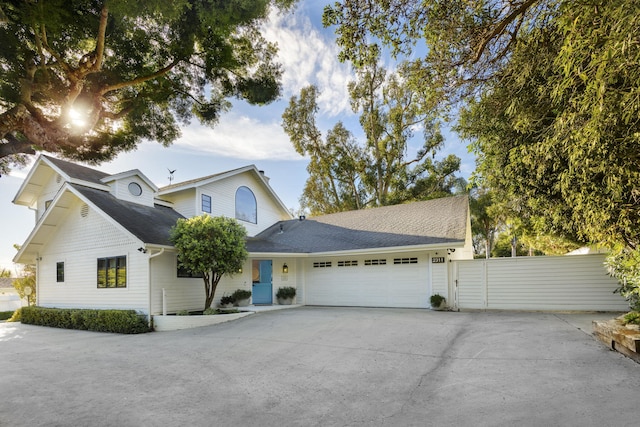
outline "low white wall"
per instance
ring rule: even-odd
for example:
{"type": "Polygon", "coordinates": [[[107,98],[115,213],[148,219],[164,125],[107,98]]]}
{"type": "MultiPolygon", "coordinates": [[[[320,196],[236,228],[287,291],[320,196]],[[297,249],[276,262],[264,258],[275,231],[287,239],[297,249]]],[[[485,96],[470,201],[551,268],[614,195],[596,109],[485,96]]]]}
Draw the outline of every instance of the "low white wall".
{"type": "Polygon", "coordinates": [[[208,326],[234,320],[253,314],[253,312],[242,312],[240,313],[236,313],[213,315],[195,315],[185,316],[169,315],[165,316],[161,315],[153,315],[154,331],[169,331],[194,328],[197,327],[208,326]]]}
{"type": "Polygon", "coordinates": [[[618,294],[612,293],[618,286],[617,281],[607,274],[603,265],[605,254],[547,257],[526,257],[483,259],[462,261],[456,261],[454,267],[454,278],[458,283],[456,300],[458,308],[479,309],[527,310],[571,311],[625,311],[629,309],[628,303],[618,294]]]}

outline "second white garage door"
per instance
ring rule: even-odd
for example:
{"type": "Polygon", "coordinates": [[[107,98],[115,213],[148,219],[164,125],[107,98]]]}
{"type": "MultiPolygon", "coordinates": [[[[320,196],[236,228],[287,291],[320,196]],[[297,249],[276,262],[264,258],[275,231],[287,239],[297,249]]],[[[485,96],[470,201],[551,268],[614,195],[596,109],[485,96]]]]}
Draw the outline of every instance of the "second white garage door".
{"type": "Polygon", "coordinates": [[[306,268],[307,275],[306,279],[305,304],[312,305],[386,307],[429,308],[428,256],[400,254],[360,257],[343,257],[310,259],[306,268]]]}

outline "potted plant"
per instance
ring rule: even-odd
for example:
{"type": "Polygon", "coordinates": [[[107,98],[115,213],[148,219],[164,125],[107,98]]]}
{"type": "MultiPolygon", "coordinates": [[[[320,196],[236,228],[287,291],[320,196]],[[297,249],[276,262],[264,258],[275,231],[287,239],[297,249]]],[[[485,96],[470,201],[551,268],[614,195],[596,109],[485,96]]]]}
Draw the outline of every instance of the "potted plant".
{"type": "Polygon", "coordinates": [[[279,305],[291,305],[296,294],[296,288],[292,287],[280,287],[277,292],[276,297],[279,305]]]}
{"type": "Polygon", "coordinates": [[[237,289],[231,296],[234,300],[234,304],[239,307],[244,307],[249,305],[249,301],[252,294],[251,291],[246,290],[242,289],[237,289]]]}
{"type": "Polygon", "coordinates": [[[445,308],[446,304],[446,299],[442,295],[435,293],[437,294],[433,294],[430,298],[430,302],[431,306],[434,310],[441,310],[445,308]]]}
{"type": "Polygon", "coordinates": [[[229,308],[234,306],[235,301],[232,296],[223,295],[220,301],[220,304],[219,304],[221,308],[229,308]]]}

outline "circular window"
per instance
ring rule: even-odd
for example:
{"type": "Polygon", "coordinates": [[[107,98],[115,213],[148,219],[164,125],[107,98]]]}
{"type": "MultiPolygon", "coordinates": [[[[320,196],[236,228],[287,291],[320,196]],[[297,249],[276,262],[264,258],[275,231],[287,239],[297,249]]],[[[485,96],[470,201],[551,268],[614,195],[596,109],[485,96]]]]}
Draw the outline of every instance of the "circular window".
{"type": "Polygon", "coordinates": [[[136,182],[132,182],[128,184],[128,189],[131,194],[135,196],[139,196],[142,194],[142,190],[141,186],[137,183],[136,182]]]}

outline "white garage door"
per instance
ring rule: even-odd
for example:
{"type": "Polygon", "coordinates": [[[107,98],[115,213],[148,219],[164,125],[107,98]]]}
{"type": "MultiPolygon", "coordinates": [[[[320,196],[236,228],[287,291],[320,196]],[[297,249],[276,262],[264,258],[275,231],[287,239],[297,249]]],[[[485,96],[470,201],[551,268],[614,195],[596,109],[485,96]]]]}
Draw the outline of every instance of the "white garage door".
{"type": "Polygon", "coordinates": [[[428,275],[428,256],[398,254],[392,255],[365,257],[312,259],[308,261],[305,298],[308,305],[357,306],[385,307],[427,308],[429,292],[428,275]]]}

